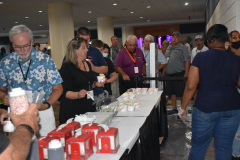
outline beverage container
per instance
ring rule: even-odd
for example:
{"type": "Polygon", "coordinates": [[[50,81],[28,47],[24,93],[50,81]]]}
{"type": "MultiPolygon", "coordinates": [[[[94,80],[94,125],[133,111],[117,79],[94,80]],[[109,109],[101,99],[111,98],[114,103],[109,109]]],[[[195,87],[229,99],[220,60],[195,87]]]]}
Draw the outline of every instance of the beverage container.
{"type": "Polygon", "coordinates": [[[105,75],[103,74],[99,74],[101,75],[97,76],[98,82],[105,82],[105,75]]]}
{"type": "Polygon", "coordinates": [[[48,160],[62,160],[66,159],[64,157],[64,149],[62,144],[58,139],[55,139],[51,140],[48,146],[48,160]]]}
{"type": "Polygon", "coordinates": [[[39,160],[40,159],[39,156],[39,152],[38,141],[35,135],[34,135],[32,139],[32,140],[29,153],[26,159],[27,160],[39,160]]]}
{"type": "Polygon", "coordinates": [[[13,112],[15,114],[21,114],[25,112],[29,107],[29,105],[27,97],[25,90],[24,90],[21,88],[13,88],[11,92],[9,92],[9,97],[11,112],[13,112]]]}
{"type": "Polygon", "coordinates": [[[3,123],[3,131],[5,136],[9,136],[13,131],[14,133],[15,128],[12,122],[8,119],[9,120],[5,120],[3,123]]]}

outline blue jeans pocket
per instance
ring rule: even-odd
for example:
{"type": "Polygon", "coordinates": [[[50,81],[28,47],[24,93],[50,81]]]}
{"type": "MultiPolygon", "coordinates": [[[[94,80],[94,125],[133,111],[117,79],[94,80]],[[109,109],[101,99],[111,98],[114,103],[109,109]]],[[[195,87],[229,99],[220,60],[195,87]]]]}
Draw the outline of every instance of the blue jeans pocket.
{"type": "Polygon", "coordinates": [[[196,108],[197,112],[197,116],[199,120],[207,122],[212,122],[210,121],[214,120],[214,116],[213,113],[205,113],[201,111],[196,108]]]}

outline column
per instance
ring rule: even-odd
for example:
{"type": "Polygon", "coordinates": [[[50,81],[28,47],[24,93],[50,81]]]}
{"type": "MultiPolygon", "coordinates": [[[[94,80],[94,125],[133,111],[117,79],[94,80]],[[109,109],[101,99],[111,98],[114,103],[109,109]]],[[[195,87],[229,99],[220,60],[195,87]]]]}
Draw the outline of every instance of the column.
{"type": "Polygon", "coordinates": [[[113,20],[112,17],[98,17],[97,20],[97,25],[98,39],[103,41],[105,43],[109,45],[110,47],[111,45],[111,37],[114,36],[113,20]]]}
{"type": "Polygon", "coordinates": [[[72,4],[70,3],[50,3],[48,6],[49,27],[50,38],[51,50],[51,55],[58,69],[60,69],[62,64],[62,62],[66,52],[66,48],[69,41],[74,38],[74,25],[72,9],[72,4]]]}
{"type": "Polygon", "coordinates": [[[134,28],[131,26],[123,26],[122,29],[122,41],[123,47],[125,43],[127,38],[129,35],[133,35],[134,33],[134,28]]]}

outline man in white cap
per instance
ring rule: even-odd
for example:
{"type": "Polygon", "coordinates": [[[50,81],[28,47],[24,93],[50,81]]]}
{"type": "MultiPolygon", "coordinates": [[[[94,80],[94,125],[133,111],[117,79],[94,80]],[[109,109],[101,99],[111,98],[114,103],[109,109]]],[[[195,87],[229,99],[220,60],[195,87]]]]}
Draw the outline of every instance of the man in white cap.
{"type": "Polygon", "coordinates": [[[197,53],[202,52],[204,52],[208,50],[208,46],[207,48],[204,44],[204,40],[202,35],[201,34],[197,34],[195,38],[195,42],[197,46],[198,47],[193,48],[191,55],[191,64],[194,58],[197,54],[197,53]]]}

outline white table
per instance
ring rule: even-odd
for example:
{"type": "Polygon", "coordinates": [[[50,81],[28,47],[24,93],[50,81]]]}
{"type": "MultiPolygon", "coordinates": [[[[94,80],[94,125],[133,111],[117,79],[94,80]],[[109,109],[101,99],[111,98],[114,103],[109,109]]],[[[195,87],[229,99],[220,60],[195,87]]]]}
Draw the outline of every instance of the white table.
{"type": "MultiPolygon", "coordinates": [[[[136,100],[140,102],[140,108],[137,109],[133,112],[118,112],[117,116],[121,116],[134,117],[140,117],[142,116],[147,117],[151,112],[154,106],[160,102],[160,97],[162,93],[162,91],[158,91],[157,93],[149,94],[142,94],[136,95],[136,100]]],[[[122,98],[122,96],[121,95],[118,99],[118,101],[123,101],[122,98]]],[[[129,101],[131,101],[130,99],[129,101]]]]}
{"type": "MultiPolygon", "coordinates": [[[[112,122],[110,126],[111,127],[115,127],[119,129],[119,139],[120,147],[117,153],[115,154],[98,154],[94,153],[89,159],[90,160],[112,160],[110,159],[115,160],[120,159],[120,158],[127,148],[128,149],[132,150],[131,149],[139,136],[139,129],[145,121],[147,119],[144,117],[115,117],[112,122]]],[[[94,147],[95,153],[96,151],[96,147],[94,147]]]]}
{"type": "MultiPolygon", "coordinates": [[[[117,153],[115,154],[96,154],[96,147],[94,147],[94,154],[88,159],[91,160],[119,160],[125,151],[127,149],[131,150],[133,146],[137,140],[139,136],[139,130],[144,123],[146,119],[151,112],[154,106],[160,102],[160,97],[162,93],[162,91],[158,92],[153,94],[137,95],[137,98],[140,102],[140,108],[133,112],[118,112],[117,116],[114,118],[110,126],[111,127],[115,127],[119,129],[119,139],[120,147],[117,153]]],[[[120,96],[119,98],[120,102],[122,99],[120,96]]]]}

